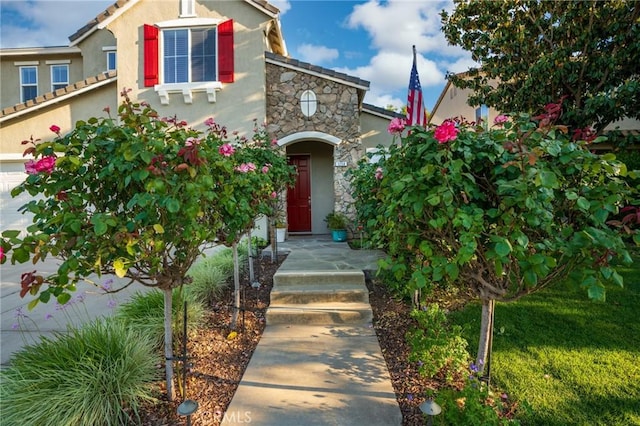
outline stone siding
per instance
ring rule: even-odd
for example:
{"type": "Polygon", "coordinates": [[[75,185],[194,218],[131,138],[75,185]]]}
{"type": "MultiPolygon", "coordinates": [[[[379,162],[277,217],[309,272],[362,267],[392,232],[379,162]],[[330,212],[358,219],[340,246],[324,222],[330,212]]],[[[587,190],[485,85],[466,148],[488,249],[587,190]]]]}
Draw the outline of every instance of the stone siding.
{"type": "Polygon", "coordinates": [[[267,128],[270,137],[280,139],[299,132],[312,131],[325,133],[342,140],[334,149],[334,171],[335,211],[350,213],[353,201],[349,183],[345,176],[347,170],[356,166],[357,162],[363,155],[360,124],[359,97],[357,88],[311,74],[267,62],[266,82],[267,128]],[[304,116],[300,106],[300,97],[305,90],[313,90],[317,99],[317,111],[310,117],[304,116]],[[347,166],[335,166],[341,163],[347,166]]]}

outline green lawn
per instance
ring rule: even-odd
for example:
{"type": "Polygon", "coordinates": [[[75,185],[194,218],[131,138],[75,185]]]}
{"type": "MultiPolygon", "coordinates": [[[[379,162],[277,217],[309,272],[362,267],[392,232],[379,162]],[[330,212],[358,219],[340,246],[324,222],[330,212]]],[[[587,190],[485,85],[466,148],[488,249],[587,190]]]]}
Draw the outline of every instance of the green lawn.
{"type": "MultiPolygon", "coordinates": [[[[625,280],[625,289],[608,289],[606,303],[589,301],[585,291],[562,283],[513,303],[500,303],[496,305],[492,371],[492,383],[513,398],[528,401],[532,410],[531,415],[519,418],[524,424],[539,425],[640,425],[640,254],[636,252],[633,266],[619,269],[625,280]]],[[[464,337],[468,339],[474,352],[477,345],[481,307],[475,304],[451,315],[452,321],[464,327],[464,337]]]]}

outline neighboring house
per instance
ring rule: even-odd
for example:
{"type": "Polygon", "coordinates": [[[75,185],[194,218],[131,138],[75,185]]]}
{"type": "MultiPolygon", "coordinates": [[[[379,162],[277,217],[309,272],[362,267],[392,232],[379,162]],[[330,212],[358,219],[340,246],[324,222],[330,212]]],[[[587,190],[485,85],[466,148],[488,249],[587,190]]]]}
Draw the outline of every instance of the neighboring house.
{"type": "MultiPolygon", "coordinates": [[[[495,117],[503,113],[485,105],[474,107],[470,106],[467,102],[472,92],[471,89],[461,89],[456,87],[449,80],[443,90],[429,116],[429,123],[437,125],[441,124],[445,120],[460,117],[469,121],[473,121],[477,122],[481,119],[490,126],[493,124],[495,117]]],[[[640,121],[628,118],[625,118],[608,125],[603,131],[619,130],[625,133],[640,135],[640,121]]],[[[610,145],[602,144],[599,148],[609,149],[610,145]]]]}
{"type": "Polygon", "coordinates": [[[264,0],[207,1],[203,0],[119,0],[69,37],[69,46],[0,49],[1,96],[0,131],[0,205],[3,229],[25,226],[27,220],[14,212],[25,200],[10,199],[8,191],[24,179],[23,139],[51,139],[50,125],[56,124],[65,133],[79,120],[116,111],[122,90],[130,90],[129,97],[149,103],[162,116],[176,116],[194,127],[204,129],[203,121],[211,117],[231,130],[247,135],[252,133],[254,120],[266,124],[271,137],[276,138],[300,173],[295,187],[287,192],[289,232],[320,234],[328,232],[324,219],[331,210],[347,211],[352,200],[345,172],[354,166],[367,150],[392,141],[385,129],[395,113],[363,103],[370,82],[289,58],[281,30],[278,9],[264,0]]]}

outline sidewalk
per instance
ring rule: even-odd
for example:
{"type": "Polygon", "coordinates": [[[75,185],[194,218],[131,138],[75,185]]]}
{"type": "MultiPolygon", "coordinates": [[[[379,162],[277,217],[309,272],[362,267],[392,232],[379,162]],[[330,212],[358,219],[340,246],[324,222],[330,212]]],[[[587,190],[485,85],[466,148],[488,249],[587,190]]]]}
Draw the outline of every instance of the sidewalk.
{"type": "MultiPolygon", "coordinates": [[[[261,426],[311,425],[370,426],[389,426],[402,424],[402,417],[375,332],[370,322],[347,324],[271,324],[267,320],[267,326],[230,405],[224,415],[222,424],[253,424],[261,426]]],[[[367,250],[350,250],[346,243],[335,243],[326,238],[303,239],[294,237],[279,245],[278,250],[290,253],[276,275],[284,274],[288,277],[297,272],[302,276],[315,275],[321,270],[328,274],[376,269],[375,261],[381,253],[367,250]]],[[[274,276],[274,291],[277,286],[274,276]]]]}

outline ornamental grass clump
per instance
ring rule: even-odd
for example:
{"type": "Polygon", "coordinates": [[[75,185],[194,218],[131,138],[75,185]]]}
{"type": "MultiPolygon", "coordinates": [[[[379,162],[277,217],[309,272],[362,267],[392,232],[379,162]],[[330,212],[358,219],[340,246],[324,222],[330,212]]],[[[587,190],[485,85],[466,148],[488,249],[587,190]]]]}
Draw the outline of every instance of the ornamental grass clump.
{"type": "MultiPolygon", "coordinates": [[[[151,337],[157,350],[162,344],[164,331],[164,296],[162,292],[153,289],[146,292],[137,292],[132,295],[129,301],[118,306],[115,316],[129,327],[151,337]]],[[[203,302],[197,299],[183,289],[173,289],[172,313],[171,317],[173,334],[176,342],[181,342],[182,331],[184,326],[184,302],[187,301],[187,331],[195,330],[202,320],[204,313],[204,307],[203,302]]]]}
{"type": "MultiPolygon", "coordinates": [[[[218,300],[226,288],[230,286],[233,275],[233,255],[232,251],[228,249],[224,249],[210,256],[204,258],[196,262],[188,272],[187,276],[191,278],[191,283],[185,287],[185,291],[189,294],[191,299],[201,301],[204,303],[212,303],[218,300]]],[[[242,256],[240,262],[244,263],[246,256],[242,256]]]]}
{"type": "Polygon", "coordinates": [[[153,400],[151,384],[160,378],[157,367],[160,362],[150,337],[131,328],[122,322],[111,319],[101,319],[85,325],[81,328],[72,328],[65,334],[60,333],[51,338],[43,337],[39,343],[26,347],[12,357],[10,366],[0,371],[1,385],[0,391],[1,423],[8,425],[35,426],[46,425],[118,425],[139,423],[138,412],[141,402],[153,400]]]}

